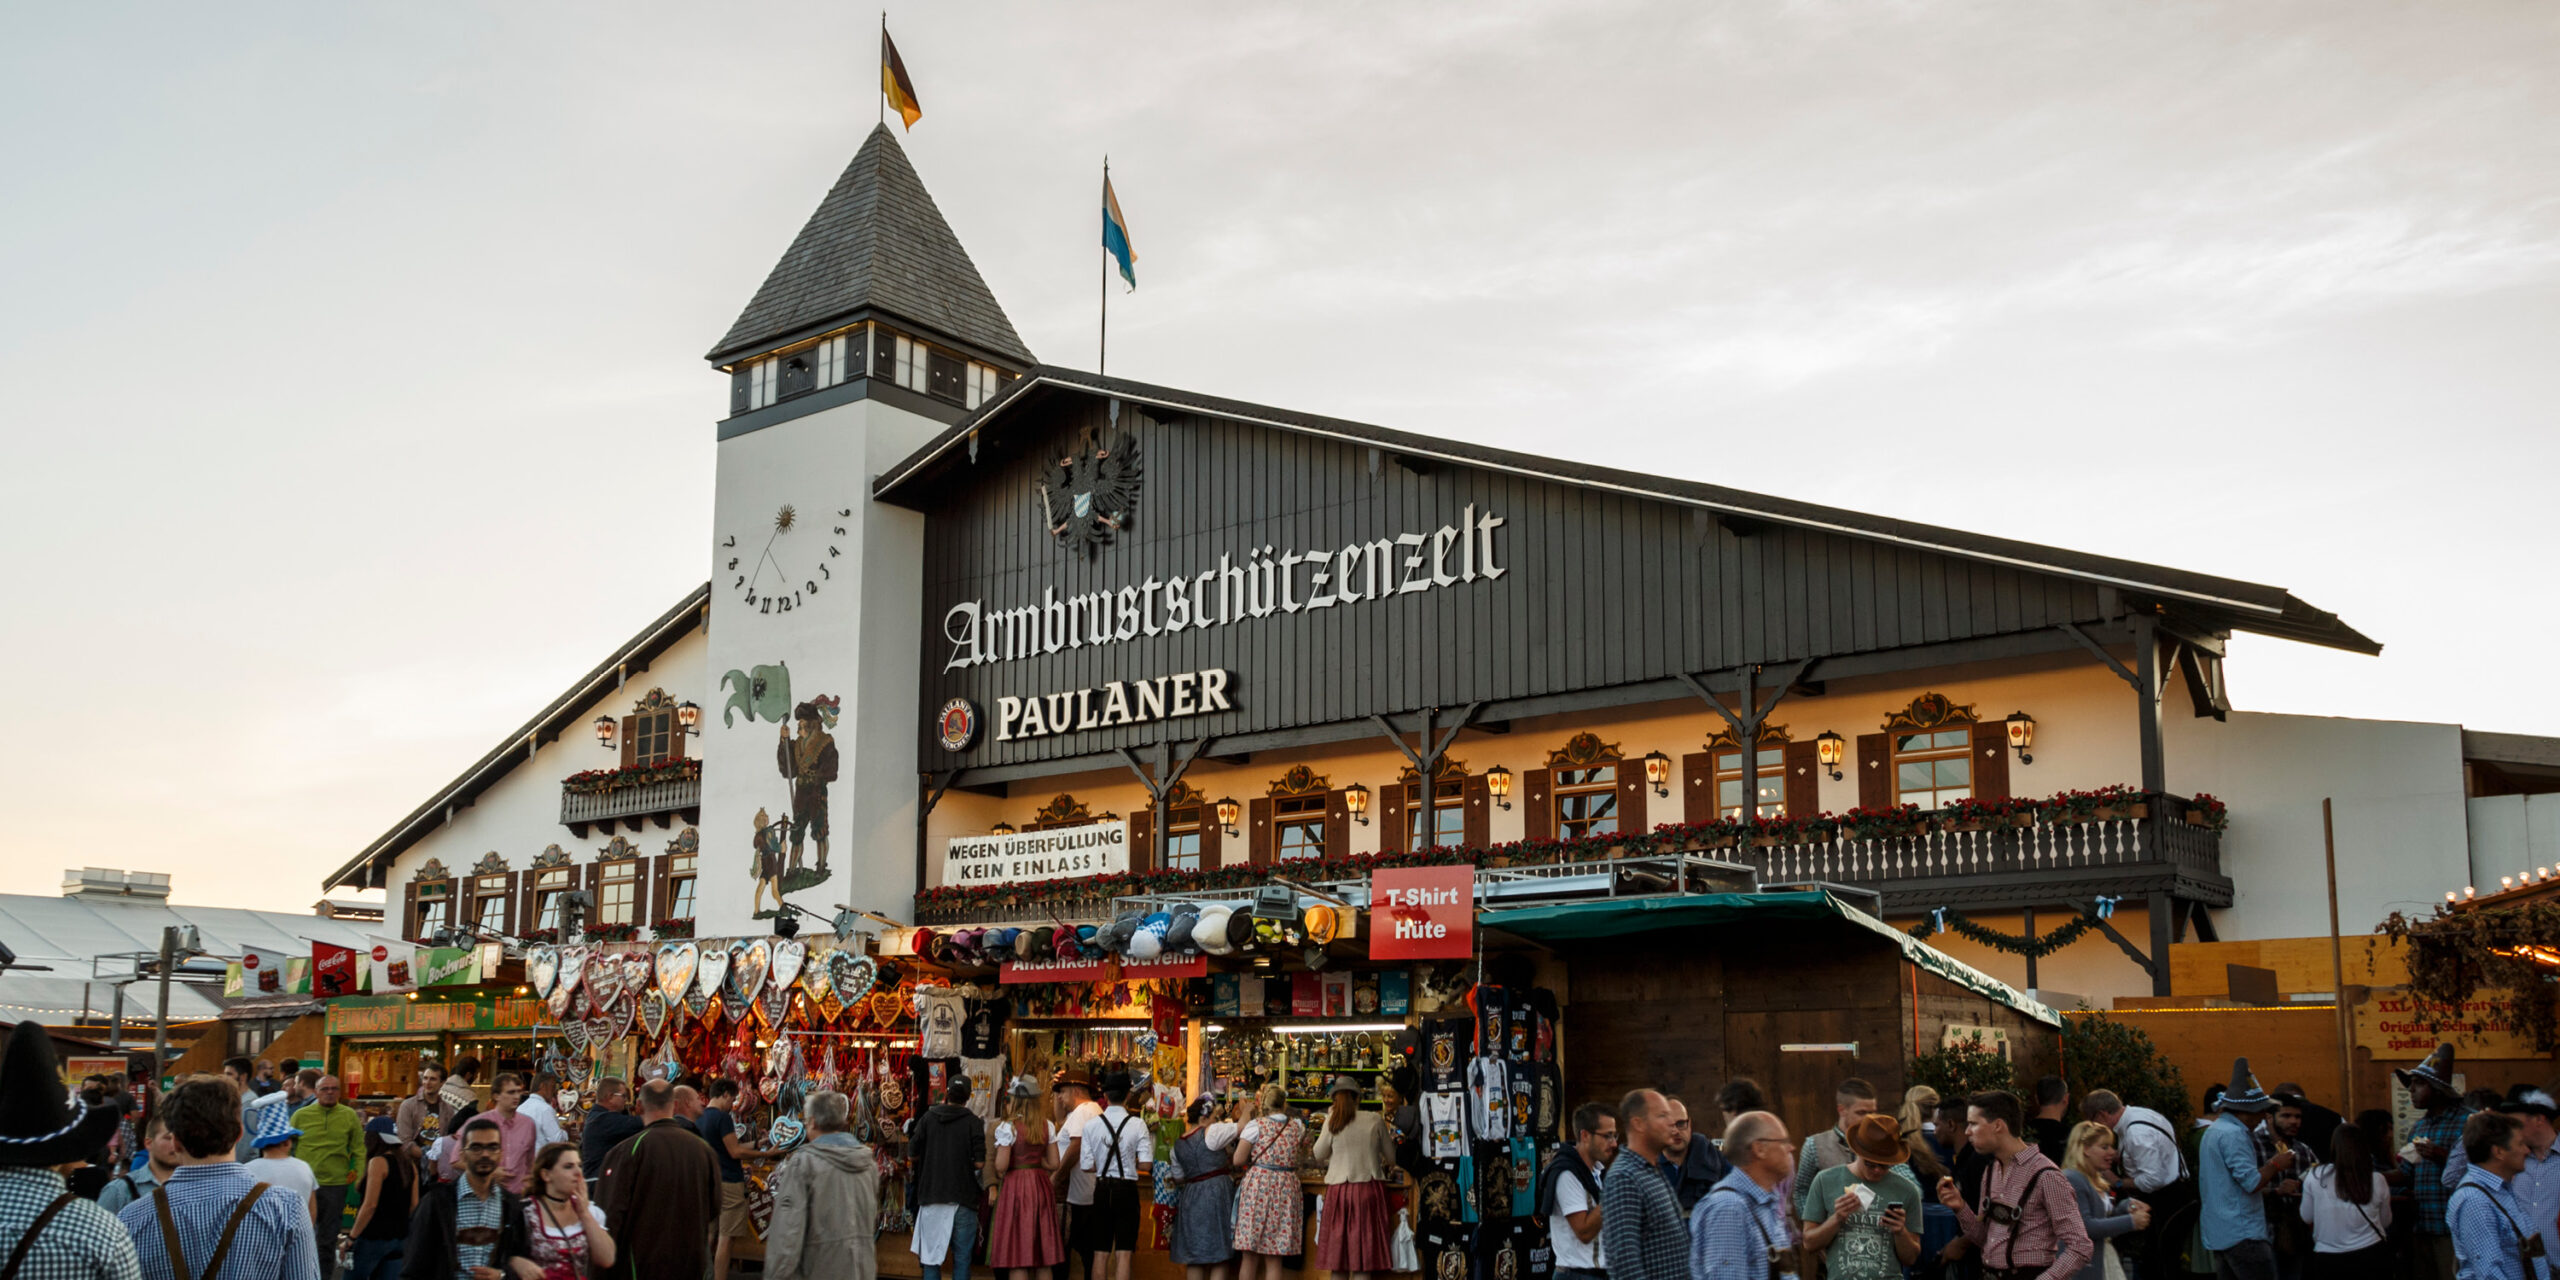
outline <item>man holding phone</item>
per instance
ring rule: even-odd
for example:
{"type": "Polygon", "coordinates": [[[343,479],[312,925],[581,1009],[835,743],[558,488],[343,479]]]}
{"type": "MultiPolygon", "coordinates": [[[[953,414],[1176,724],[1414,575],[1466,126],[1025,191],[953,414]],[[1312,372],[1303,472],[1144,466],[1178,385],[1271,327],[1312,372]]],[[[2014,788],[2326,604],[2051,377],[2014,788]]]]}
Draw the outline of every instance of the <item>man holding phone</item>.
{"type": "Polygon", "coordinates": [[[482,1114],[466,1121],[458,1135],[460,1178],[425,1189],[415,1207],[405,1248],[405,1275],[465,1278],[469,1280],[509,1280],[507,1268],[512,1259],[530,1259],[525,1202],[504,1187],[499,1176],[506,1139],[496,1119],[482,1114]]]}
{"type": "Polygon", "coordinates": [[[1880,1114],[1867,1114],[1852,1122],[1845,1133],[1852,1160],[1817,1173],[1804,1200],[1829,1209],[1826,1218],[1803,1221],[1803,1240],[1808,1251],[1827,1251],[1824,1274],[1834,1280],[1900,1280],[1904,1268],[1917,1264],[1921,1243],[1915,1229],[1923,1210],[1918,1185],[1893,1168],[1905,1159],[1898,1119],[1880,1114]]]}

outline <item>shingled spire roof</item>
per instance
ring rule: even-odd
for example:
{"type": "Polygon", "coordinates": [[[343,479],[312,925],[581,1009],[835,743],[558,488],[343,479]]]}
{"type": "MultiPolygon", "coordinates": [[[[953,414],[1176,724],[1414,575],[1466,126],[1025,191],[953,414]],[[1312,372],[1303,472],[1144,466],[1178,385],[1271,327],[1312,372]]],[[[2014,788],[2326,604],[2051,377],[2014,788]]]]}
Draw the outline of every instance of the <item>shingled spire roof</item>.
{"type": "Polygon", "coordinates": [[[819,333],[867,309],[899,319],[1025,368],[1036,363],[886,126],[876,127],[729,331],[706,358],[716,365],[819,333]]]}

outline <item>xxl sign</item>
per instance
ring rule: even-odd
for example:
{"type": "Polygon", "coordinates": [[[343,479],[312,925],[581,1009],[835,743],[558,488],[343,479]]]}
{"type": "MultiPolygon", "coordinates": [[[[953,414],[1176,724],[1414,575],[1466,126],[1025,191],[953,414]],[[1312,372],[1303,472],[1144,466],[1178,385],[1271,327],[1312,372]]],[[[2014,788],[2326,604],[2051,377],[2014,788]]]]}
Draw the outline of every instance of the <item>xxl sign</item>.
{"type": "Polygon", "coordinates": [[[1120,873],[1129,870],[1129,837],[1127,820],[1112,820],[1062,829],[952,838],[946,843],[941,885],[1004,884],[1120,873]]]}
{"type": "Polygon", "coordinates": [[[1506,520],[1468,504],[1458,525],[1445,525],[1427,533],[1404,532],[1335,549],[1285,550],[1265,545],[1246,552],[1241,562],[1222,552],[1215,567],[1190,576],[1154,577],[1116,588],[1063,597],[1044,587],[1040,599],[1006,608],[975,600],[955,604],[946,612],[942,632],[952,647],[944,671],[1268,617],[1393,598],[1501,578],[1508,570],[1498,563],[1495,533],[1506,520]]]}

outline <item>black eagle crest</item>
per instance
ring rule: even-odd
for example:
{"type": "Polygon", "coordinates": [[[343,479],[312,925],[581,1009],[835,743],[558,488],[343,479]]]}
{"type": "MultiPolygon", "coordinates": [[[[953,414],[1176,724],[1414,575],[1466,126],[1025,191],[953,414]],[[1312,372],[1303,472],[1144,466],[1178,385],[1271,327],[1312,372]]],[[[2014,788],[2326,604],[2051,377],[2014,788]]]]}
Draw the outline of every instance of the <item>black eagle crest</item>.
{"type": "Polygon", "coordinates": [[[1141,485],[1142,469],[1135,437],[1115,426],[1101,431],[1087,430],[1068,454],[1046,467],[1040,485],[1044,524],[1062,546],[1091,555],[1118,532],[1128,528],[1141,485]]]}

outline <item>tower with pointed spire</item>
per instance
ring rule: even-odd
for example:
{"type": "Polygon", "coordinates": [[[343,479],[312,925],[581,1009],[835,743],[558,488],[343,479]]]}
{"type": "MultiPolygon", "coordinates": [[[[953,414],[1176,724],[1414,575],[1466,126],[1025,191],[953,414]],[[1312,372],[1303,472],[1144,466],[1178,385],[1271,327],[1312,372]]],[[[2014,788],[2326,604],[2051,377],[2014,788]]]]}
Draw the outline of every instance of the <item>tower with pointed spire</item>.
{"type": "Polygon", "coordinates": [[[870,501],[870,481],[1033,366],[1034,360],[887,127],[875,128],[707,360],[731,378],[730,414],[718,424],[709,668],[721,676],[722,713],[705,717],[699,908],[705,919],[773,915],[783,897],[827,917],[840,902],[902,916],[913,893],[917,770],[913,716],[920,671],[922,520],[915,512],[870,501]]]}

